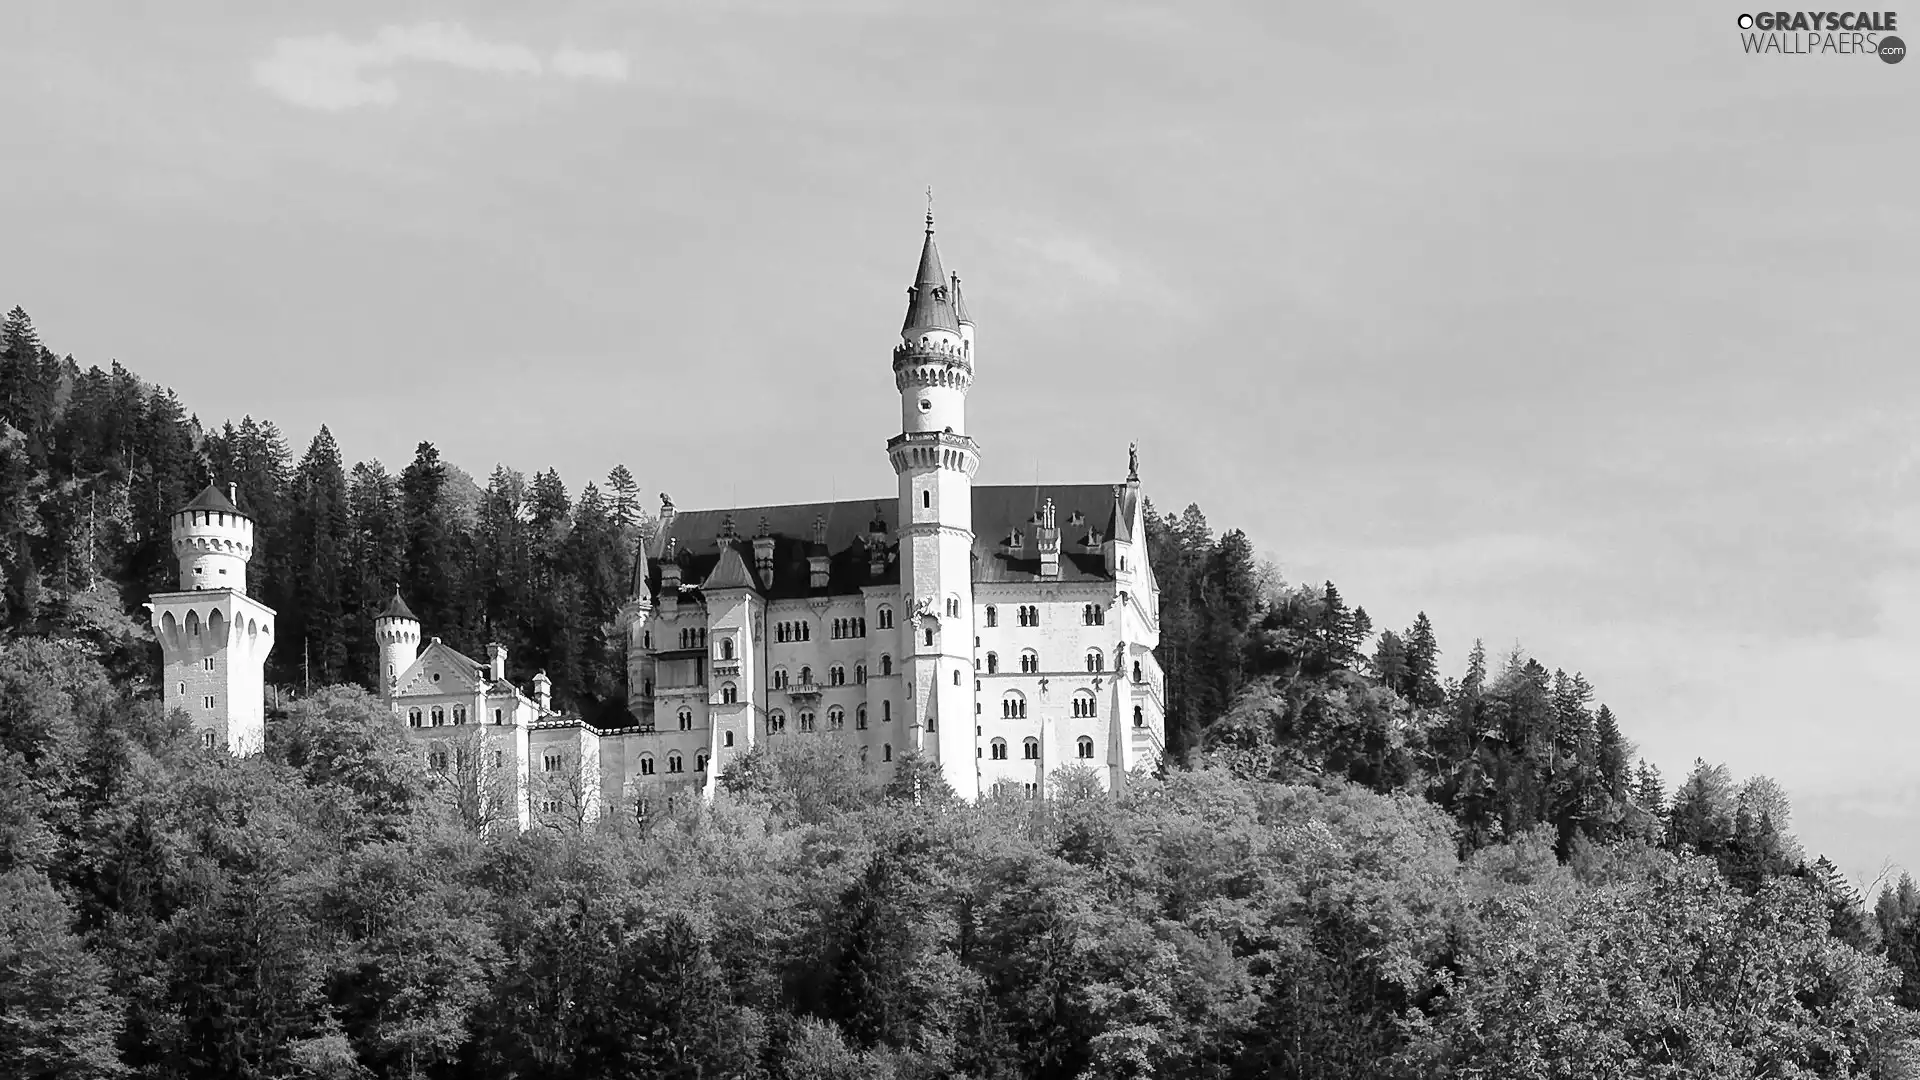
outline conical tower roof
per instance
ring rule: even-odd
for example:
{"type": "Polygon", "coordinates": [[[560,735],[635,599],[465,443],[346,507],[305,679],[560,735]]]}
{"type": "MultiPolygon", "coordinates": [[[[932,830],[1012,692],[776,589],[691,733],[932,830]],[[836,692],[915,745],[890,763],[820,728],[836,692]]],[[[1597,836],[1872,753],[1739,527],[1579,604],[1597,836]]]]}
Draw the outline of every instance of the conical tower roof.
{"type": "Polygon", "coordinates": [[[401,596],[397,586],[391,601],[377,618],[394,618],[405,619],[418,622],[418,618],[411,610],[401,596]]]}
{"type": "Polygon", "coordinates": [[[910,302],[902,330],[903,335],[926,329],[945,329],[958,334],[960,321],[956,316],[950,282],[942,267],[934,238],[933,219],[930,211],[927,216],[925,240],[914,284],[909,288],[910,302]]]}
{"type": "Polygon", "coordinates": [[[211,483],[177,512],[201,510],[245,515],[223,491],[215,483],[211,483]]]}

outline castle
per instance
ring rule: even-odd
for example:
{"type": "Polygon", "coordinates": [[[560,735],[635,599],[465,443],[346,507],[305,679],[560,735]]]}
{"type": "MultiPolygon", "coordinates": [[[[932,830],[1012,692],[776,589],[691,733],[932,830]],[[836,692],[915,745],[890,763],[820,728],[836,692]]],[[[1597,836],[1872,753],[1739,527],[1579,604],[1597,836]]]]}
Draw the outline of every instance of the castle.
{"type": "MultiPolygon", "coordinates": [[[[965,406],[976,368],[974,325],[955,276],[942,269],[931,213],[891,368],[901,403],[900,430],[885,444],[898,489],[891,498],[680,512],[664,494],[658,529],[636,556],[630,599],[620,611],[629,680],[626,724],[606,730],[554,712],[544,672],[525,693],[506,679],[506,650],[490,645],[485,664],[429,638],[398,592],[375,624],[384,696],[431,768],[466,773],[509,795],[501,813],[525,826],[545,816],[592,818],[644,791],[712,793],[726,765],[765,739],[831,738],[871,769],[887,772],[909,750],[934,763],[963,799],[999,792],[1036,796],[1056,768],[1083,765],[1116,789],[1136,767],[1156,767],[1164,745],[1164,688],[1156,658],[1159,597],[1148,556],[1137,457],[1121,484],[975,486],[982,450],[967,433],[965,406]]],[[[181,551],[183,591],[215,571],[234,582],[198,623],[232,627],[228,651],[195,644],[197,632],[164,634],[169,707],[185,706],[209,739],[241,754],[260,746],[260,666],[270,645],[272,612],[243,596],[252,523],[211,487],[175,516],[175,549],[181,551]]],[[[197,615],[192,591],[154,597],[155,625],[184,626],[197,615]]]]}

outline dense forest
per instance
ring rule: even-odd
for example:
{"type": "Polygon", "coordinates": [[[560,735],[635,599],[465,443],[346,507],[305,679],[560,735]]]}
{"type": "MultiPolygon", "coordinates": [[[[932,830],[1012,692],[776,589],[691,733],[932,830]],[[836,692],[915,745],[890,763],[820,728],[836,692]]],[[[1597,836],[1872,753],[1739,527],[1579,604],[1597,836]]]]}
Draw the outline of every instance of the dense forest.
{"type": "Polygon", "coordinates": [[[1215,533],[1198,508],[1149,515],[1169,704],[1169,763],[1116,796],[1071,767],[1052,775],[1045,799],[960,803],[911,755],[885,778],[866,771],[827,734],[761,747],[725,775],[713,803],[637,801],[590,825],[556,823],[521,836],[474,831],[371,693],[370,620],[398,582],[432,632],[465,651],[507,643],[516,680],[547,669],[559,703],[592,720],[624,697],[612,620],[650,520],[624,467],[571,495],[558,474],[495,467],[482,487],[424,443],[401,471],[346,460],[324,427],[298,458],[270,420],[202,425],[170,391],[54,353],[19,308],[6,316],[0,373],[0,1075],[27,1077],[498,1077],[1015,1078],[1920,1076],[1920,887],[1903,877],[1867,903],[1832,865],[1794,840],[1785,791],[1701,760],[1676,787],[1639,759],[1624,726],[1583,678],[1516,651],[1443,660],[1432,624],[1380,629],[1332,583],[1287,583],[1238,530],[1215,533]],[[259,532],[249,583],[281,617],[266,754],[242,759],[203,749],[156,702],[157,656],[140,605],[174,581],[167,516],[211,479],[235,482],[259,532]]]}

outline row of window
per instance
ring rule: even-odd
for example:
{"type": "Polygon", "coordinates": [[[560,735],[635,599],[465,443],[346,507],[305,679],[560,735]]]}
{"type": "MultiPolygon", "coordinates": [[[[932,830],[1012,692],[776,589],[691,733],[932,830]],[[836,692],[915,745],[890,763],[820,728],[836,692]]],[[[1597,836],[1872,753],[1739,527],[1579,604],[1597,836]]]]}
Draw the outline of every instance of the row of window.
{"type": "Polygon", "coordinates": [[[866,621],[864,617],[835,618],[831,623],[832,637],[836,639],[853,638],[863,638],[867,636],[866,621]]]}
{"type": "MultiPolygon", "coordinates": [[[[1018,605],[1015,612],[1020,627],[1037,627],[1041,624],[1039,608],[1034,605],[1018,605]]],[[[1104,626],[1104,605],[1090,603],[1083,605],[1083,624],[1091,626],[1104,626]]],[[[985,626],[998,627],[998,611],[996,605],[987,605],[984,609],[985,626]]],[[[949,600],[949,614],[957,614],[957,601],[949,600]]]]}
{"type": "MultiPolygon", "coordinates": [[[[977,754],[990,750],[991,760],[1006,760],[1008,756],[1008,745],[1005,739],[997,738],[992,739],[989,748],[977,749],[977,754]]],[[[1076,741],[1076,754],[1079,759],[1093,759],[1095,744],[1091,737],[1082,735],[1076,741]]],[[[1023,740],[1023,760],[1038,760],[1040,756],[1040,740],[1035,737],[1028,737],[1023,740]]]]}
{"type": "MultiPolygon", "coordinates": [[[[1017,691],[1008,691],[1002,698],[1002,717],[1008,719],[1021,719],[1027,717],[1027,701],[1024,695],[1017,691]]],[[[1092,692],[1084,689],[1076,692],[1072,700],[1072,715],[1076,718],[1091,718],[1097,716],[1097,699],[1092,692]]],[[[1140,708],[1136,706],[1136,719],[1140,714],[1140,708]]]]}
{"type": "MultiPolygon", "coordinates": [[[[827,730],[844,730],[846,715],[843,707],[836,705],[829,708],[827,714],[827,730]]],[[[784,711],[776,709],[767,713],[766,728],[769,733],[785,731],[787,720],[784,711]]],[[[802,710],[797,713],[798,729],[804,732],[816,731],[816,713],[811,710],[802,710]]],[[[854,727],[858,730],[866,730],[868,726],[868,716],[866,704],[856,706],[854,727]]],[[[882,722],[891,722],[891,701],[881,701],[882,722]]],[[[683,725],[688,714],[682,710],[683,725]]]]}
{"type": "Polygon", "coordinates": [[[704,648],[707,642],[708,632],[705,628],[690,627],[680,629],[680,649],[704,648]]]}
{"type": "Polygon", "coordinates": [[[781,622],[775,625],[775,639],[779,642],[809,641],[811,637],[810,632],[810,621],[781,622]]]}

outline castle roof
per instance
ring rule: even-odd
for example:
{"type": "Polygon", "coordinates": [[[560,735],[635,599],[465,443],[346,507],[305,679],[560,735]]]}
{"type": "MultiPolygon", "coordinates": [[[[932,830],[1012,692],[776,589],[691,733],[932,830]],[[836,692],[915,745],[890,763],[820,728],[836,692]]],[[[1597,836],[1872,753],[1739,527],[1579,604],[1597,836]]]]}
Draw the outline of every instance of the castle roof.
{"type": "MultiPolygon", "coordinates": [[[[659,567],[670,540],[673,544],[684,589],[752,588],[768,599],[791,599],[822,595],[856,595],[865,587],[899,585],[897,497],[726,509],[678,511],[639,554],[634,570],[634,594],[657,595],[660,587],[659,567]],[[729,535],[728,520],[763,521],[765,535],[773,539],[770,584],[751,572],[751,544],[729,535]],[[822,591],[812,588],[809,555],[818,551],[814,537],[814,521],[824,520],[824,549],[829,561],[828,585],[822,591]],[[878,560],[870,544],[875,525],[883,534],[878,560]]],[[[1112,484],[977,486],[973,487],[973,580],[978,583],[1003,583],[1041,580],[1041,564],[1033,533],[1040,507],[1052,499],[1062,530],[1058,582],[1112,581],[1100,543],[1129,531],[1125,520],[1137,512],[1138,493],[1124,486],[1116,500],[1112,484]]]]}
{"type": "Polygon", "coordinates": [[[229,513],[244,516],[249,516],[239,509],[227,495],[220,490],[217,484],[210,484],[176,512],[199,511],[208,511],[229,513]]]}
{"type": "Polygon", "coordinates": [[[973,324],[963,296],[959,275],[955,272],[951,277],[953,302],[956,315],[956,319],[959,324],[969,326],[973,324]]]}
{"type": "Polygon", "coordinates": [[[395,618],[419,621],[417,617],[406,604],[397,587],[394,596],[387,606],[376,618],[378,619],[395,618]]]}
{"type": "Polygon", "coordinates": [[[959,322],[954,308],[950,282],[942,267],[934,239],[932,216],[929,212],[924,243],[914,284],[909,288],[910,302],[902,330],[903,335],[922,329],[945,329],[958,333],[959,322]]]}

